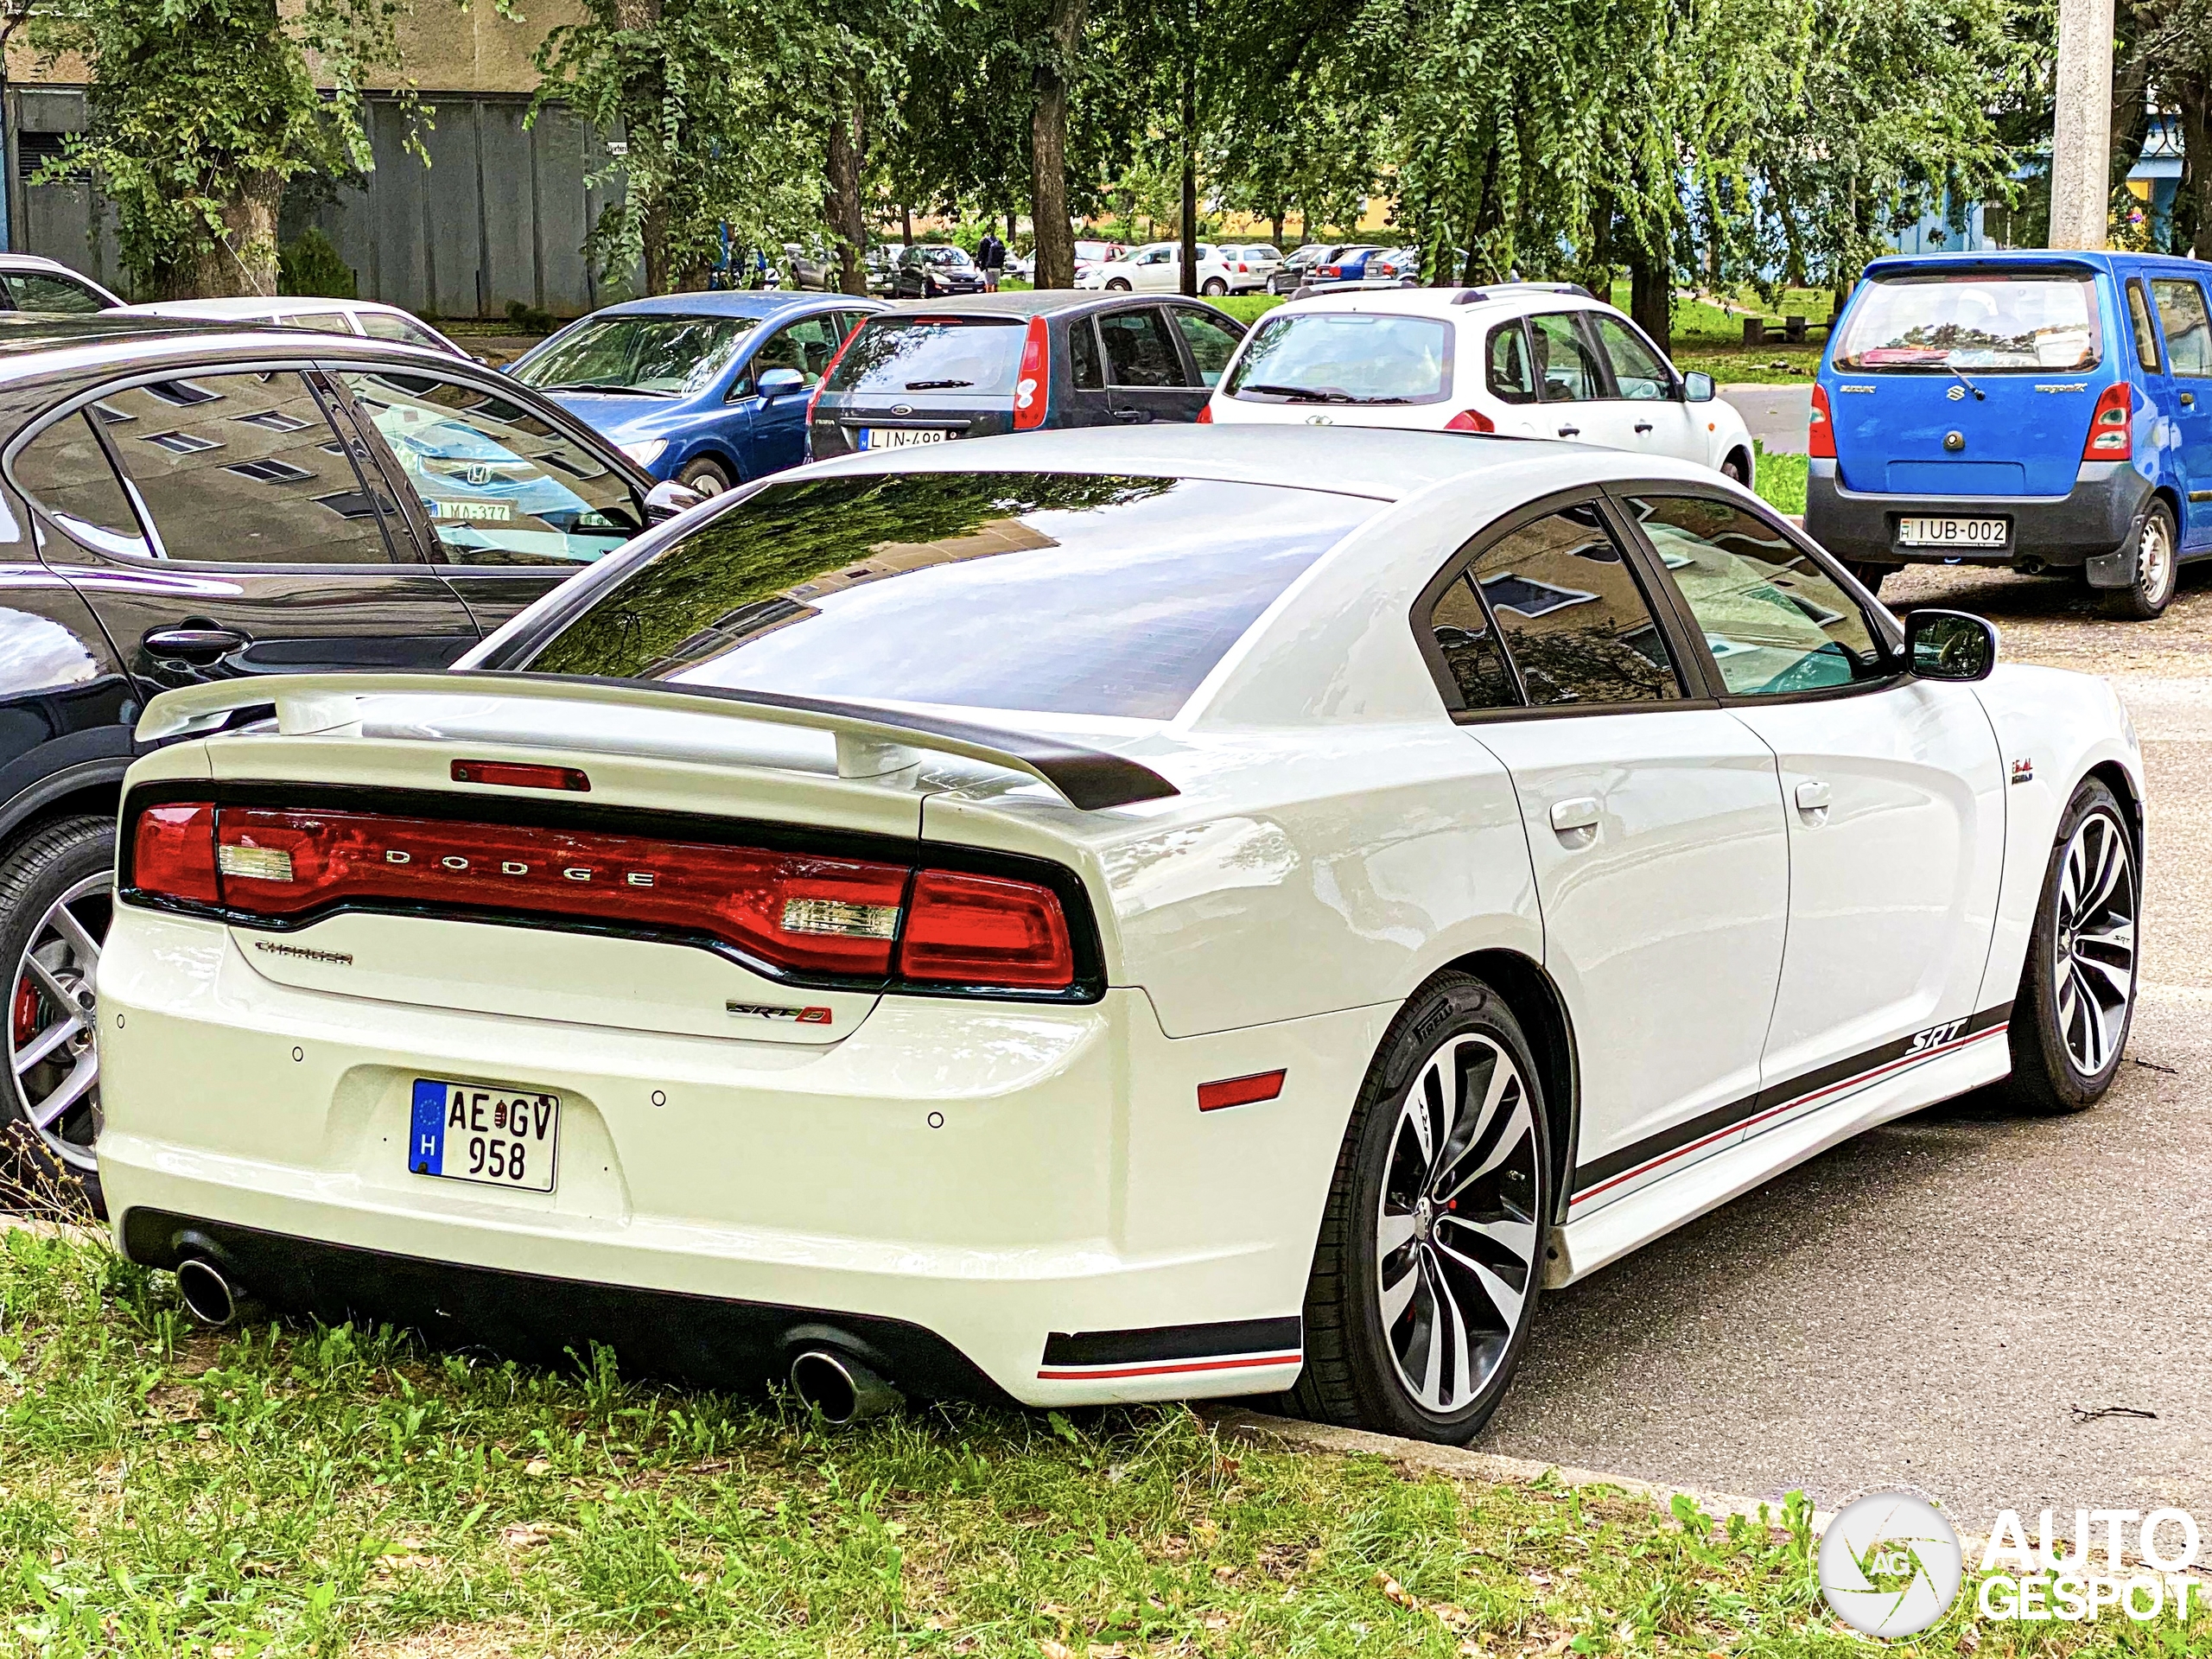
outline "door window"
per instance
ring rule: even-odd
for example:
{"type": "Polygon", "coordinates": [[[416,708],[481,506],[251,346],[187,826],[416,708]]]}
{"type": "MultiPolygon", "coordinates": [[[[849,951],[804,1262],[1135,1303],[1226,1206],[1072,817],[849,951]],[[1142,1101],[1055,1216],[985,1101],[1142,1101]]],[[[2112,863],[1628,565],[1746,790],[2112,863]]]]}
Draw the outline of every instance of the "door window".
{"type": "Polygon", "coordinates": [[[366,335],[372,338],[396,341],[441,350],[446,349],[440,339],[427,328],[408,318],[381,312],[359,312],[355,315],[366,335]]]}
{"type": "Polygon", "coordinates": [[[790,368],[800,373],[810,388],[817,385],[843,340],[835,317],[825,315],[802,319],[775,332],[757,348],[741,383],[742,395],[749,394],[762,372],[773,368],[790,368]]]}
{"type": "Polygon", "coordinates": [[[17,484],[69,537],[102,553],[142,556],[151,554],[128,499],[85,414],[73,414],[48,427],[15,457],[12,468],[17,484]]]}
{"type": "Polygon", "coordinates": [[[1864,611],[1812,558],[1773,527],[1735,505],[1705,497],[1650,495],[1630,505],[1703,632],[1729,696],[1765,696],[1829,689],[1890,677],[1891,669],[1864,611]]]}
{"type": "Polygon", "coordinates": [[[391,559],[378,514],[315,392],[299,372],[288,371],[200,375],[123,388],[105,394],[92,408],[147,518],[160,556],[223,563],[382,564],[391,559]]]}
{"type": "Polygon", "coordinates": [[[1669,397],[1673,391],[1672,374],[1645,340],[1615,317],[1598,312],[1592,318],[1600,343],[1611,364],[1618,397],[1632,400],[1656,400],[1669,397]]]}
{"type": "Polygon", "coordinates": [[[1098,320],[1110,385],[1130,388],[1179,388],[1187,385],[1179,355],[1164,316],[1157,308],[1114,313],[1098,320]]]}
{"type": "Polygon", "coordinates": [[[1531,706],[1620,704],[1679,700],[1684,695],[1667,642],[1633,571],[1592,505],[1580,505],[1546,517],[1506,536],[1472,562],[1466,575],[1486,603],[1531,706]]]}
{"type": "Polygon", "coordinates": [[[1461,571],[1433,605],[1429,623],[1433,639],[1465,709],[1475,709],[1514,706],[1520,701],[1494,627],[1465,571],[1461,571]]]}
{"type": "Polygon", "coordinates": [[[19,310],[42,314],[83,315],[107,309],[109,301],[83,284],[66,277],[42,272],[9,272],[4,277],[9,300],[19,310]]]}
{"type": "Polygon", "coordinates": [[[1522,323],[1516,321],[1497,328],[1490,334],[1487,347],[1487,385],[1490,391],[1503,401],[1519,405],[1538,402],[1538,392],[1530,362],[1527,340],[1522,323]]]}
{"type": "Polygon", "coordinates": [[[2131,330],[2139,363],[2147,372],[2161,372],[2159,349],[2141,283],[2132,278],[2126,284],[2126,289],[2131,330]]]}
{"type": "Polygon", "coordinates": [[[2178,377],[2212,378],[2212,319],[2209,319],[2203,288],[2193,280],[2153,278],[2150,285],[2164,332],[2172,373],[2178,377]]]}
{"type": "Polygon", "coordinates": [[[1586,401],[1605,396],[1603,378],[1593,352],[1570,314],[1547,314],[1528,319],[1537,381],[1545,402],[1586,401]]]}
{"type": "Polygon", "coordinates": [[[355,332],[347,314],[339,311],[299,312],[278,315],[274,319],[278,324],[318,332],[338,334],[353,335],[355,332]]]}
{"type": "Polygon", "coordinates": [[[1172,315],[1195,364],[1200,381],[1207,387],[1217,386],[1240,340],[1240,336],[1225,326],[1198,312],[1179,308],[1172,315]]]}
{"type": "Polygon", "coordinates": [[[433,376],[345,369],[338,377],[382,438],[420,502],[447,561],[456,563],[507,564],[579,563],[594,560],[639,532],[643,520],[631,487],[620,474],[531,411],[486,389],[433,376]]]}
{"type": "Polygon", "coordinates": [[[1078,317],[1067,325],[1072,385],[1077,391],[1103,391],[1105,384],[1096,335],[1090,319],[1078,317]]]}

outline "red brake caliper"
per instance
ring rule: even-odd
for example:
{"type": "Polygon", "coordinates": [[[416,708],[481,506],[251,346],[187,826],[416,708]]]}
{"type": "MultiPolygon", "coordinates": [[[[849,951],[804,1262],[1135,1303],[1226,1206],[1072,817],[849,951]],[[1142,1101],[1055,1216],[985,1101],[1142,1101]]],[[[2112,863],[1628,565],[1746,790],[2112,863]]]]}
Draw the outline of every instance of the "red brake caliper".
{"type": "Polygon", "coordinates": [[[41,1028],[41,1001],[37,985],[28,976],[19,982],[13,1014],[13,1042],[17,1048],[24,1046],[36,1036],[41,1028]]]}

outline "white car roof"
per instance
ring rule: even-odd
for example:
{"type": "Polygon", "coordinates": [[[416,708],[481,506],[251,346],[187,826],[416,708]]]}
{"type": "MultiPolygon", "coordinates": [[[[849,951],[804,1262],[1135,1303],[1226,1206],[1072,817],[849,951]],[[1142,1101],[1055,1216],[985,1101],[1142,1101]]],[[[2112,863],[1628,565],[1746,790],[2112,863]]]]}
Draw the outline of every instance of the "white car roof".
{"type": "Polygon", "coordinates": [[[1281,311],[1295,314],[1316,311],[1351,311],[1455,320],[1472,315],[1491,317],[1531,312],[1585,308],[1611,311],[1614,308],[1585,293],[1564,291],[1551,285],[1502,283],[1477,288],[1407,286],[1318,292],[1287,303],[1281,311]]]}
{"type": "Polygon", "coordinates": [[[379,302],[309,296],[234,296],[152,302],[122,308],[131,312],[162,315],[229,320],[250,319],[275,315],[365,311],[405,315],[397,308],[379,302]]]}

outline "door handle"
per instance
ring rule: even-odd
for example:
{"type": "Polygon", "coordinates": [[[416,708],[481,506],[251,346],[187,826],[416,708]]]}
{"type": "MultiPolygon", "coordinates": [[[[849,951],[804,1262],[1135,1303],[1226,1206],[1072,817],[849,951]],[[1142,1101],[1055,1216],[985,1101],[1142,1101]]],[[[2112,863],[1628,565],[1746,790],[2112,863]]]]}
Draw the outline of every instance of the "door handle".
{"type": "Polygon", "coordinates": [[[1639,434],[1647,434],[1654,430],[1654,424],[1647,421],[1639,421],[1635,424],[1634,430],[1639,434]]]}
{"type": "Polygon", "coordinates": [[[2183,407],[2193,407],[2196,400],[2195,393],[2185,391],[2179,393],[2179,401],[2183,407]]]}
{"type": "Polygon", "coordinates": [[[1580,436],[1580,429],[1577,426],[1570,424],[1563,424],[1557,429],[1557,435],[1562,437],[1580,436]]]}
{"type": "Polygon", "coordinates": [[[1147,411],[1137,410],[1116,410],[1110,412],[1116,421],[1128,423],[1147,423],[1152,418],[1147,411]]]}
{"type": "Polygon", "coordinates": [[[1829,785],[1824,781],[1809,779],[1799,782],[1795,790],[1795,803],[1800,810],[1808,813],[1826,813],[1831,803],[1831,791],[1829,785]]]}
{"type": "Polygon", "coordinates": [[[251,645],[251,637],[241,631],[226,627],[188,626],[149,631],[143,638],[143,646],[154,654],[190,660],[212,661],[251,645]]]}
{"type": "Polygon", "coordinates": [[[1563,835],[1598,829],[1600,815],[1599,803],[1593,798],[1573,798],[1555,802],[1549,809],[1549,820],[1554,831],[1563,835]]]}

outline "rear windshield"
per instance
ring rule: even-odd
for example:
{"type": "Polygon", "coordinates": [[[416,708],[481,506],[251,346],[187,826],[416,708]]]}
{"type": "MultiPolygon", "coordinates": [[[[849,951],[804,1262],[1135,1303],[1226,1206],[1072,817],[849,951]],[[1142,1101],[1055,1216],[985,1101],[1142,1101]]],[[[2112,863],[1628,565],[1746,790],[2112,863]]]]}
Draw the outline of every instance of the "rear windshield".
{"type": "Polygon", "coordinates": [[[1981,272],[1885,276],[1873,280],[1853,305],[1834,356],[1836,367],[1855,371],[2074,372],[2094,367],[2101,359],[2101,331],[2094,277],[2052,274],[1981,272]]]}
{"type": "Polygon", "coordinates": [[[1453,331],[1450,324],[1437,319],[1360,313],[1310,312],[1262,320],[1230,376],[1226,391],[1250,400],[1362,404],[1419,404],[1439,401],[1450,396],[1453,331]]]}
{"type": "Polygon", "coordinates": [[[625,677],[848,700],[1154,719],[1172,718],[1222,656],[1302,570],[1381,505],[1370,499],[1268,486],[1160,478],[920,473],[774,483],[653,556],[598,594],[524,666],[542,672],[625,677]]]}
{"type": "Polygon", "coordinates": [[[884,392],[944,391],[1012,396],[1027,327],[1018,320],[918,321],[870,319],[852,340],[828,381],[826,391],[884,392]]]}

